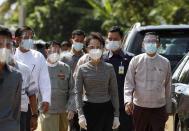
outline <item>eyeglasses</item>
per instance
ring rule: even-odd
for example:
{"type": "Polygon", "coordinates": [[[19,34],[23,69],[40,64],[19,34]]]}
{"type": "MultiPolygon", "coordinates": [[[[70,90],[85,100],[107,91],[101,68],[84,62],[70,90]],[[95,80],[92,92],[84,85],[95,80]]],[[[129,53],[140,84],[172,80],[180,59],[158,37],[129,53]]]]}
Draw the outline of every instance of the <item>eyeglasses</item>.
{"type": "Polygon", "coordinates": [[[88,46],[89,49],[101,49],[101,46],[88,46]]]}

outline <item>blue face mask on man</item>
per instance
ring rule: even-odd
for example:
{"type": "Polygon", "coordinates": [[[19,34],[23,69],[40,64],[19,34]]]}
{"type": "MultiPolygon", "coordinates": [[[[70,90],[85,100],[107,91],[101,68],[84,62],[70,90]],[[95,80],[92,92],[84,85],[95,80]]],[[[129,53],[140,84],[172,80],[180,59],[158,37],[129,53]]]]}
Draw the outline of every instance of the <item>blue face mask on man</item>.
{"type": "Polygon", "coordinates": [[[30,39],[25,39],[21,41],[23,42],[22,46],[24,49],[29,50],[33,47],[34,44],[34,40],[30,39]]]}
{"type": "Polygon", "coordinates": [[[83,44],[78,42],[74,42],[73,44],[73,48],[77,51],[81,51],[83,48],[83,44]]]}
{"type": "Polygon", "coordinates": [[[115,51],[119,49],[121,44],[121,42],[119,41],[108,41],[108,45],[107,43],[106,48],[112,51],[115,51]]]}
{"type": "Polygon", "coordinates": [[[156,43],[144,43],[144,48],[146,53],[149,54],[155,54],[156,53],[158,48],[157,47],[156,43]]]}

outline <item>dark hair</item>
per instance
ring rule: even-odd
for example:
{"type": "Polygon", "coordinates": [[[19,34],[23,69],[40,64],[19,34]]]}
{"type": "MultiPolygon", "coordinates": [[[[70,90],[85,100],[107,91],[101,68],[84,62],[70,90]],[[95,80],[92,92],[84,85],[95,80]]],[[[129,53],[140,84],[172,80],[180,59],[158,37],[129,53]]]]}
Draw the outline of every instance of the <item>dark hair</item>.
{"type": "Polygon", "coordinates": [[[72,38],[76,37],[75,36],[75,35],[79,35],[85,37],[85,32],[81,30],[74,30],[72,33],[72,38]]]}
{"type": "Polygon", "coordinates": [[[15,37],[21,37],[23,32],[24,31],[28,30],[32,31],[32,32],[34,36],[34,33],[32,29],[30,27],[26,26],[21,26],[23,27],[18,28],[15,33],[15,37]]]}
{"type": "Polygon", "coordinates": [[[46,49],[47,49],[52,45],[56,45],[60,46],[61,44],[58,42],[54,40],[52,41],[50,41],[46,43],[46,49]]]}
{"type": "Polygon", "coordinates": [[[7,28],[2,26],[0,26],[0,35],[6,36],[10,38],[11,39],[12,39],[12,35],[11,31],[7,28]]]}
{"type": "Polygon", "coordinates": [[[100,41],[100,43],[104,48],[105,42],[105,41],[102,36],[99,32],[92,32],[87,36],[86,41],[86,45],[87,47],[92,39],[96,39],[100,41]]]}
{"type": "Polygon", "coordinates": [[[111,32],[118,32],[121,38],[123,38],[123,32],[119,26],[115,26],[111,27],[108,31],[108,33],[111,32]]]}
{"type": "Polygon", "coordinates": [[[156,36],[157,42],[160,42],[159,37],[155,32],[146,32],[144,36],[144,37],[149,35],[153,35],[156,36]]]}
{"type": "Polygon", "coordinates": [[[71,47],[71,45],[68,41],[63,41],[61,44],[61,46],[67,45],[65,46],[71,47]]]}

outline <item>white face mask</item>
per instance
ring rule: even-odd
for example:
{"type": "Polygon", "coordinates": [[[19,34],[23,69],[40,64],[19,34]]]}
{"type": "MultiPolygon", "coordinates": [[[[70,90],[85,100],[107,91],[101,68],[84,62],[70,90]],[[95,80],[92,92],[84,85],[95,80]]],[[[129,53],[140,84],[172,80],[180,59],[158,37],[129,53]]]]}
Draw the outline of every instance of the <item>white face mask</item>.
{"type": "Polygon", "coordinates": [[[70,52],[71,51],[61,51],[60,55],[60,59],[61,58],[66,55],[66,54],[70,52]]]}
{"type": "Polygon", "coordinates": [[[49,62],[55,63],[59,60],[60,56],[58,53],[53,53],[52,55],[51,53],[48,57],[48,59],[51,61],[49,62]]]}
{"type": "Polygon", "coordinates": [[[89,52],[89,54],[90,58],[97,61],[97,60],[101,58],[102,54],[102,50],[100,49],[91,49],[89,52]]]}
{"type": "Polygon", "coordinates": [[[108,45],[107,43],[106,48],[112,51],[115,51],[119,49],[121,44],[121,42],[119,41],[108,41],[108,45]]]}
{"type": "Polygon", "coordinates": [[[11,51],[9,49],[5,48],[0,48],[0,63],[6,63],[6,62],[8,59],[10,55],[11,51]]]}

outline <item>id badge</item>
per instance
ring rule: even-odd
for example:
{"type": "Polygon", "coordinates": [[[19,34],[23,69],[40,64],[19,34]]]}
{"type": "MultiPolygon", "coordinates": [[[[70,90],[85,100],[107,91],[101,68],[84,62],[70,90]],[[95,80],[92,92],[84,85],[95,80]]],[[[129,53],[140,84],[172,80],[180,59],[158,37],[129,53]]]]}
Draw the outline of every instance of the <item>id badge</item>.
{"type": "Polygon", "coordinates": [[[124,66],[119,66],[119,72],[117,73],[121,74],[124,74],[124,66]]]}

